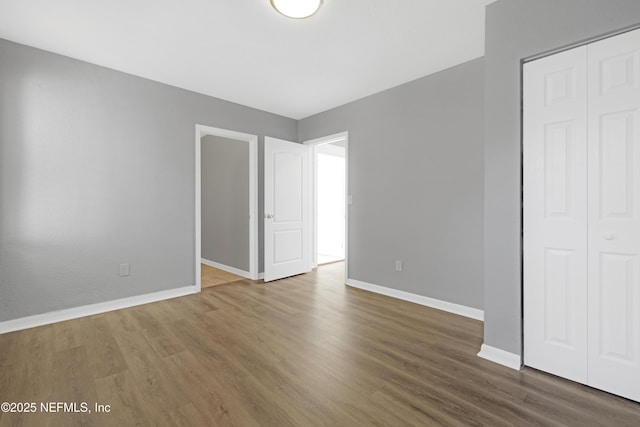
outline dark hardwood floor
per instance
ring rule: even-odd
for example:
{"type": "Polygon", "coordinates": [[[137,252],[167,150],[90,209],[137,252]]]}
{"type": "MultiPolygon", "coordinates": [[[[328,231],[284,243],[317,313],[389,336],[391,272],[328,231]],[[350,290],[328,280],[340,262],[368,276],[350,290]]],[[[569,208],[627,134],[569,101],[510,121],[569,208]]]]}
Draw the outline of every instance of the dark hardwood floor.
{"type": "Polygon", "coordinates": [[[343,263],[324,265],[316,272],[266,284],[243,280],[202,290],[200,294],[12,333],[0,335],[0,402],[36,402],[38,413],[0,413],[0,426],[67,426],[86,425],[109,426],[196,426],[219,425],[250,426],[465,426],[472,425],[503,426],[551,425],[588,426],[640,426],[640,404],[530,369],[517,372],[476,357],[482,342],[482,322],[343,286],[343,263]],[[42,413],[40,402],[87,403],[91,413],[42,413]],[[110,412],[95,413],[95,404],[109,405],[110,412]]]}

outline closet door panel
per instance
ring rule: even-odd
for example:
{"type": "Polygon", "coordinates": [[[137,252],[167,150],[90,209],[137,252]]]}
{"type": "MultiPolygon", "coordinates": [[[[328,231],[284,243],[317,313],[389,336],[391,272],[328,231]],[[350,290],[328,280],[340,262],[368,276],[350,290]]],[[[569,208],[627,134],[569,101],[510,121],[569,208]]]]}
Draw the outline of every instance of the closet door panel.
{"type": "Polygon", "coordinates": [[[524,229],[524,346],[525,364],[554,374],[585,383],[587,379],[587,240],[587,162],[586,111],[587,91],[586,72],[587,66],[586,47],[581,47],[526,64],[524,70],[524,139],[523,143],[524,229]]]}
{"type": "Polygon", "coordinates": [[[588,45],[589,71],[588,131],[589,137],[589,211],[588,259],[589,273],[589,372],[588,385],[640,401],[640,31],[633,31],[588,45]]]}

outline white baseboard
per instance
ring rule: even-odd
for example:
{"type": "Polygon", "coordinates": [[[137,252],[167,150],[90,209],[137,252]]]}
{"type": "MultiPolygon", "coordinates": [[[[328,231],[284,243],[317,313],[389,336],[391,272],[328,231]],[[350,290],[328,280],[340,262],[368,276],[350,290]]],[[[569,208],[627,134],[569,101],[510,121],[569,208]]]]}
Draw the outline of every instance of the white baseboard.
{"type": "Polygon", "coordinates": [[[255,280],[251,273],[234,267],[225,265],[217,262],[202,258],[201,263],[233,274],[252,280],[255,280]]]}
{"type": "Polygon", "coordinates": [[[264,278],[264,272],[260,273],[259,272],[258,279],[259,280],[263,280],[264,278]]]}
{"type": "Polygon", "coordinates": [[[484,321],[484,311],[477,309],[452,303],[431,298],[390,288],[364,282],[352,279],[347,279],[346,283],[350,286],[380,294],[426,306],[459,315],[477,320],[484,321]]]}
{"type": "Polygon", "coordinates": [[[486,344],[482,344],[481,350],[477,355],[480,357],[493,362],[510,368],[516,370],[520,370],[522,365],[520,356],[516,354],[512,353],[490,346],[486,344]]]}
{"type": "Polygon", "coordinates": [[[27,329],[73,319],[131,307],[174,298],[197,293],[196,286],[187,286],[179,288],[155,292],[147,294],[98,303],[56,311],[0,322],[0,334],[27,329]]]}

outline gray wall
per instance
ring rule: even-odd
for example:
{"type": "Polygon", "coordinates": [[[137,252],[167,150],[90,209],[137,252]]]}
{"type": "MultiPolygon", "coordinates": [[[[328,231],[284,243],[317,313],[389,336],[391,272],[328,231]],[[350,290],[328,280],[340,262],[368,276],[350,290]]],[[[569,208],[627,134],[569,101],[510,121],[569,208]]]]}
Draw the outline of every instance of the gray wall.
{"type": "MultiPolygon", "coordinates": [[[[195,206],[195,123],[259,135],[259,164],[263,164],[263,135],[293,140],[297,139],[297,121],[154,82],[0,39],[0,321],[62,309],[194,284],[195,206]],[[131,263],[131,277],[118,278],[118,263],[131,263]]],[[[258,214],[263,212],[261,197],[258,214]]]]}
{"type": "Polygon", "coordinates": [[[598,36],[640,22],[640,0],[501,0],[488,6],[486,20],[485,93],[485,226],[485,296],[485,343],[512,353],[521,354],[521,208],[520,87],[520,59],[598,36]]]}
{"type": "Polygon", "coordinates": [[[202,231],[202,258],[249,272],[250,267],[249,176],[249,143],[210,135],[202,138],[201,157],[202,231]]]}
{"type": "Polygon", "coordinates": [[[483,98],[484,75],[482,58],[466,63],[300,121],[298,140],[302,141],[349,130],[349,192],[355,201],[349,208],[349,278],[359,280],[475,308],[483,307],[483,98]],[[394,272],[394,262],[397,258],[404,261],[404,272],[394,272]]]}

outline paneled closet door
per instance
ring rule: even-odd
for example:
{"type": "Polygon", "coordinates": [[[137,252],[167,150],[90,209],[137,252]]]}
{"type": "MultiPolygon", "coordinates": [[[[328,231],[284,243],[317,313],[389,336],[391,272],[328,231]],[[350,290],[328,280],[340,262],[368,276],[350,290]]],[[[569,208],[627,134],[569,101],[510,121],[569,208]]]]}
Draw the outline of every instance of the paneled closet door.
{"type": "Polygon", "coordinates": [[[589,161],[589,237],[588,241],[589,291],[589,330],[588,385],[640,401],[640,31],[637,30],[591,44],[588,48],[589,101],[588,105],[589,141],[588,155],[589,161]]]}
{"type": "Polygon", "coordinates": [[[529,63],[524,65],[523,169],[524,259],[524,353],[526,365],[583,383],[587,382],[587,137],[587,66],[586,47],[581,47],[529,63]]]}

